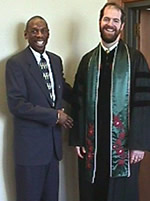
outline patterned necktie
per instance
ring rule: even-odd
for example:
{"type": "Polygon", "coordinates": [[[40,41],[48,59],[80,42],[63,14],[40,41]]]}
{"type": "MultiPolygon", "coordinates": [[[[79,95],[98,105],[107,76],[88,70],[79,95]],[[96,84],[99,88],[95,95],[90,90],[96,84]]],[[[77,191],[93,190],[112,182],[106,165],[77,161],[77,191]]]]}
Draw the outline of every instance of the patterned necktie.
{"type": "Polygon", "coordinates": [[[50,98],[52,101],[52,105],[54,108],[55,104],[55,97],[52,87],[52,82],[51,80],[49,71],[47,62],[46,61],[42,54],[41,55],[41,59],[39,65],[40,69],[42,73],[42,75],[44,79],[47,89],[49,93],[50,98]]]}

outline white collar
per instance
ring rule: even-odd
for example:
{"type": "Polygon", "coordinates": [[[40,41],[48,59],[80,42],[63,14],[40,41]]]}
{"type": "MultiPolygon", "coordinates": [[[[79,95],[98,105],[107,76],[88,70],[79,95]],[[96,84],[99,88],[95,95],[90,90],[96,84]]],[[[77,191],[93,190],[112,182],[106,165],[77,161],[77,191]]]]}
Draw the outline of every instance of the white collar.
{"type": "MultiPolygon", "coordinates": [[[[36,59],[38,64],[40,63],[41,58],[41,54],[33,49],[30,45],[29,47],[31,50],[36,59]]],[[[48,57],[46,53],[46,52],[45,50],[42,54],[45,59],[47,60],[47,56],[48,57]]]]}
{"type": "Polygon", "coordinates": [[[104,51],[108,52],[112,51],[116,46],[117,48],[118,43],[120,42],[118,41],[110,47],[109,48],[105,47],[103,43],[102,42],[101,40],[101,46],[103,47],[104,51]]]}

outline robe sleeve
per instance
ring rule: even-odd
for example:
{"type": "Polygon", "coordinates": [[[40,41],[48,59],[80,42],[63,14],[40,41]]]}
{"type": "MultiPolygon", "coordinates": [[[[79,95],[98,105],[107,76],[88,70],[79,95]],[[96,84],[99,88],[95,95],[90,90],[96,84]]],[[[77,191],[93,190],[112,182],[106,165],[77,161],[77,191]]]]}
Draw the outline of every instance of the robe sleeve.
{"type": "Polygon", "coordinates": [[[82,58],[80,63],[76,74],[75,79],[73,90],[73,94],[72,115],[74,121],[74,125],[71,131],[69,138],[69,145],[74,146],[84,146],[85,144],[85,134],[86,130],[85,125],[86,127],[85,120],[85,106],[84,108],[86,93],[86,87],[88,64],[91,53],[88,53],[82,58]]]}
{"type": "Polygon", "coordinates": [[[129,149],[134,150],[138,150],[149,151],[150,149],[150,73],[148,65],[143,55],[138,51],[136,51],[130,56],[132,56],[131,60],[132,60],[131,66],[132,70],[132,75],[131,80],[132,78],[132,84],[131,89],[132,87],[131,100],[131,113],[130,126],[128,142],[129,149]]]}

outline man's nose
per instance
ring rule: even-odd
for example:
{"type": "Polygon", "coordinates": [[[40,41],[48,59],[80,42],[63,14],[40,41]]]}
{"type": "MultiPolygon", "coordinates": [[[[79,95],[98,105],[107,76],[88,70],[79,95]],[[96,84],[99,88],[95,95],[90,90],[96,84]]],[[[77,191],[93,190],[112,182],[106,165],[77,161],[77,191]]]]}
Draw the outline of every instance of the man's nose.
{"type": "Polygon", "coordinates": [[[108,22],[108,25],[112,26],[113,24],[113,20],[111,18],[108,22]]]}
{"type": "Polygon", "coordinates": [[[42,37],[43,35],[42,31],[40,30],[39,29],[36,35],[38,37],[42,37]]]}

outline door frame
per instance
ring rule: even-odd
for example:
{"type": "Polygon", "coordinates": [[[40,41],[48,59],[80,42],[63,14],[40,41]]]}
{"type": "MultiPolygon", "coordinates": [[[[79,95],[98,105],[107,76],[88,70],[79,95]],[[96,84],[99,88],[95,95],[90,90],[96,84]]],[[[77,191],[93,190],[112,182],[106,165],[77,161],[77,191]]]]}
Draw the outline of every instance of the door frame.
{"type": "Polygon", "coordinates": [[[132,2],[124,2],[124,8],[126,15],[126,24],[125,29],[124,38],[127,44],[132,47],[138,49],[139,47],[139,36],[140,38],[139,32],[140,26],[139,22],[140,18],[140,11],[141,9],[150,8],[150,0],[142,0],[144,1],[132,2]]]}

